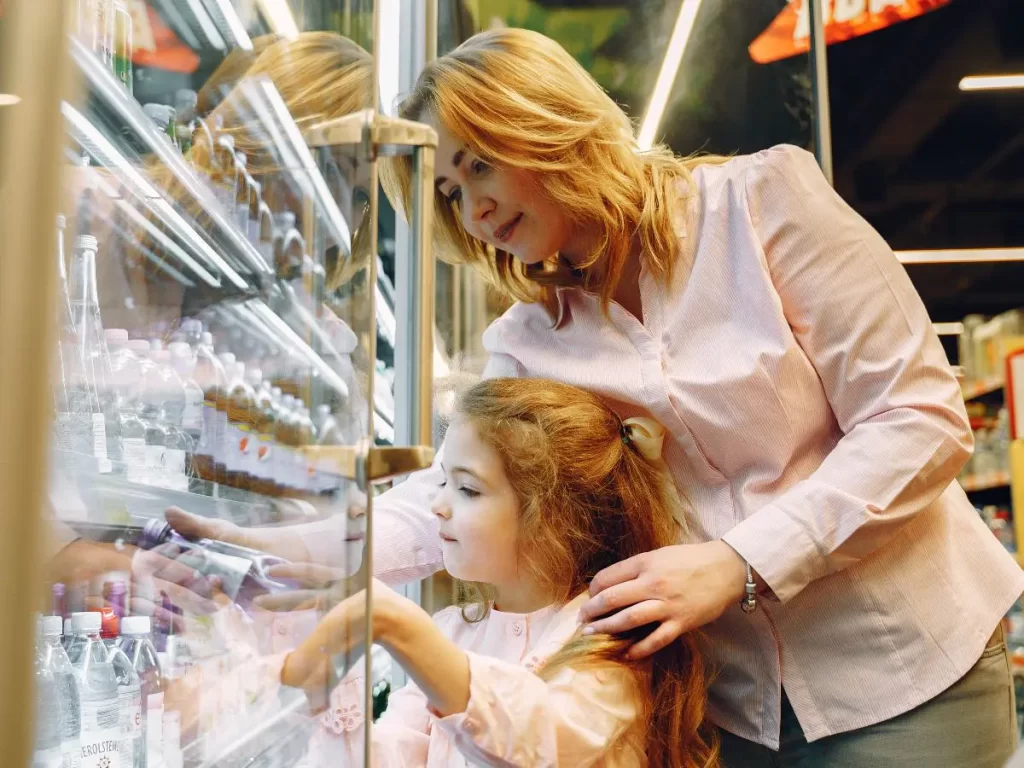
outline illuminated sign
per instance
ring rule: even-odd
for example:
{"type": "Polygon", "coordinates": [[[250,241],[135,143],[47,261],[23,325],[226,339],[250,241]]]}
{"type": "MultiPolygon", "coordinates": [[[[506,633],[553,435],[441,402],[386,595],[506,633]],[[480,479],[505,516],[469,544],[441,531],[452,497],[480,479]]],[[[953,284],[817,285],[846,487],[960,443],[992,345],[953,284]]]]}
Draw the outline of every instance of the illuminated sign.
{"type": "MultiPolygon", "coordinates": [[[[817,0],[821,8],[825,24],[825,36],[827,44],[843,42],[918,16],[948,4],[951,0],[817,0]]],[[[790,0],[789,4],[748,48],[752,59],[759,63],[769,63],[807,52],[810,46],[810,19],[808,0],[790,0]]]]}

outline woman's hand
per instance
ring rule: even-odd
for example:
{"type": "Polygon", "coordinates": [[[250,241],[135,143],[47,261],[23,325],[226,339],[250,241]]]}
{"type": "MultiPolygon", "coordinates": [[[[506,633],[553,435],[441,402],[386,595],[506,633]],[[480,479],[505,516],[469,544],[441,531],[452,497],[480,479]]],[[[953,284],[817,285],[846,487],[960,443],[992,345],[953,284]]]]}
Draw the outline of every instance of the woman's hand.
{"type": "Polygon", "coordinates": [[[624,560],[599,572],[591,582],[589,599],[581,609],[580,618],[584,623],[590,622],[584,630],[585,634],[598,633],[619,634],[648,624],[659,623],[659,627],[633,646],[629,653],[630,658],[642,658],[657,652],[684,633],[698,628],[718,618],[730,604],[743,598],[746,579],[746,567],[741,557],[724,542],[716,541],[702,544],[669,546],[624,560]]]}

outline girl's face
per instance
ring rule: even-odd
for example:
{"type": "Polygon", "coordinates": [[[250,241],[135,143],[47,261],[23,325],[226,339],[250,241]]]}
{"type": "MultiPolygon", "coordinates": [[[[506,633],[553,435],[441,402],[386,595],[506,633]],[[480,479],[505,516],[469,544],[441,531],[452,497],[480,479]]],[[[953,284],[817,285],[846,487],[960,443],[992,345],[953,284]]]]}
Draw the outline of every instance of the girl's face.
{"type": "Polygon", "coordinates": [[[446,478],[433,504],[433,512],[438,516],[445,569],[454,577],[466,581],[483,582],[499,587],[516,585],[519,579],[517,537],[520,506],[519,501],[506,475],[501,457],[495,449],[480,439],[474,426],[465,420],[455,420],[447,430],[442,466],[446,478]]]}
{"type": "Polygon", "coordinates": [[[471,151],[432,116],[425,116],[424,120],[438,131],[439,140],[435,162],[435,185],[439,192],[457,205],[464,230],[473,237],[508,253],[526,265],[540,263],[559,252],[571,259],[572,244],[575,239],[574,228],[561,209],[544,194],[536,173],[518,168],[495,167],[471,151]]]}

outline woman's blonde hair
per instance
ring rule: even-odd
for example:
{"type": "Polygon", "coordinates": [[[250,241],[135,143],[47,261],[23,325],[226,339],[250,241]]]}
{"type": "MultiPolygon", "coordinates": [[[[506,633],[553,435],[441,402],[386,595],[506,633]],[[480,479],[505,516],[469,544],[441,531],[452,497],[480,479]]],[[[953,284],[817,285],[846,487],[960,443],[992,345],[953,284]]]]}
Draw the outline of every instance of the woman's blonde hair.
{"type": "MultiPolygon", "coordinates": [[[[556,285],[578,285],[599,295],[607,308],[635,243],[644,255],[646,268],[658,278],[668,281],[680,246],[673,219],[683,205],[691,167],[717,158],[679,158],[663,145],[641,153],[631,120],[597,83],[558,43],[536,32],[508,27],[478,33],[451,52],[426,65],[411,93],[399,105],[399,116],[417,121],[432,117],[477,155],[494,165],[535,171],[543,190],[577,228],[598,234],[593,252],[571,269],[554,255],[546,263],[528,268],[506,252],[494,249],[464,232],[458,207],[435,189],[435,244],[442,259],[473,264],[509,295],[526,302],[541,302],[554,312],[556,285]]],[[[381,171],[385,190],[397,207],[408,211],[412,169],[409,157],[387,159],[381,171]]]]}
{"type": "MultiPolygon", "coordinates": [[[[293,39],[269,35],[254,39],[252,52],[236,49],[226,57],[199,94],[199,111],[211,126],[217,126],[218,136],[232,136],[235,151],[246,154],[248,172],[261,183],[281,170],[274,153],[275,145],[261,121],[247,110],[248,101],[239,90],[263,78],[273,84],[290,114],[299,126],[341,117],[375,105],[372,71],[372,56],[348,38],[330,32],[303,32],[293,39]]],[[[353,242],[353,258],[346,263],[339,263],[328,277],[328,288],[333,290],[367,260],[369,254],[365,243],[353,242]]],[[[199,140],[198,134],[188,155],[189,162],[201,173],[212,176],[216,175],[217,165],[208,142],[199,140]]],[[[193,198],[168,169],[156,168],[153,173],[172,197],[183,203],[193,198]]],[[[202,220],[204,211],[189,211],[202,220]]]]}
{"type": "MultiPolygon", "coordinates": [[[[666,490],[670,480],[663,468],[644,459],[623,435],[621,420],[597,396],[578,388],[548,380],[528,379],[489,379],[471,388],[459,401],[456,418],[463,419],[503,457],[504,469],[520,503],[517,543],[521,565],[530,580],[545,589],[559,605],[586,591],[590,580],[604,568],[629,557],[679,542],[679,533],[672,506],[676,497],[666,490]]],[[[689,633],[646,661],[628,661],[623,654],[635,637],[583,636],[578,634],[543,666],[541,677],[550,677],[565,667],[579,668],[603,664],[629,667],[633,672],[643,706],[638,718],[647,764],[655,768],[704,768],[718,764],[715,734],[705,727],[706,678],[696,634],[689,633]]],[[[463,584],[463,618],[475,622],[487,615],[486,593],[463,584]]]]}

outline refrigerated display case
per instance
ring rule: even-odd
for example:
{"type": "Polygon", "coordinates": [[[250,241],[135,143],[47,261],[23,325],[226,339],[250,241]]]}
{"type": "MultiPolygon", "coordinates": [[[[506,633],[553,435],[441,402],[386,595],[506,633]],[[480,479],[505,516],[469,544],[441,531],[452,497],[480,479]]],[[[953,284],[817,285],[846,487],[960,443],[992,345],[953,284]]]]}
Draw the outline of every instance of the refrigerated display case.
{"type": "Polygon", "coordinates": [[[430,464],[434,265],[429,246],[434,133],[427,127],[379,113],[374,37],[381,14],[373,2],[268,3],[83,0],[47,11],[23,1],[0,11],[0,41],[35,40],[8,46],[0,83],[24,96],[16,113],[0,115],[0,189],[6,202],[2,216],[4,390],[21,400],[4,402],[3,483],[10,502],[0,514],[12,538],[31,543],[5,549],[4,573],[25,586],[25,598],[11,602],[0,662],[5,719],[0,732],[11,765],[156,766],[306,766],[308,747],[331,710],[330,690],[343,678],[362,679],[364,694],[349,719],[371,721],[373,695],[388,678],[387,660],[358,646],[332,658],[328,680],[302,690],[280,685],[280,663],[335,603],[364,590],[372,556],[374,485],[430,464]],[[379,157],[411,154],[418,180],[404,249],[394,255],[413,277],[396,287],[380,270],[377,248],[379,157]],[[35,691],[38,718],[19,711],[10,690],[35,691]],[[395,358],[407,361],[408,393],[395,401],[395,358]],[[406,328],[397,328],[395,301],[411,308],[406,328]],[[73,673],[59,663],[65,645],[73,673]],[[167,519],[171,507],[193,515],[167,519]]]}

